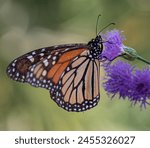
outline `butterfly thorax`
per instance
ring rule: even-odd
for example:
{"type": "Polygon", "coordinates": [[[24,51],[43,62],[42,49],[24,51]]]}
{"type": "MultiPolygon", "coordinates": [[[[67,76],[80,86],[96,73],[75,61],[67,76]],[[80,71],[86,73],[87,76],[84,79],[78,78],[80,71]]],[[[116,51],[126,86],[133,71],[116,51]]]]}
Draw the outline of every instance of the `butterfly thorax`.
{"type": "Polygon", "coordinates": [[[93,57],[91,58],[98,59],[99,56],[102,52],[103,48],[102,39],[100,35],[99,34],[96,38],[91,40],[88,44],[88,45],[90,49],[90,55],[93,57]]]}

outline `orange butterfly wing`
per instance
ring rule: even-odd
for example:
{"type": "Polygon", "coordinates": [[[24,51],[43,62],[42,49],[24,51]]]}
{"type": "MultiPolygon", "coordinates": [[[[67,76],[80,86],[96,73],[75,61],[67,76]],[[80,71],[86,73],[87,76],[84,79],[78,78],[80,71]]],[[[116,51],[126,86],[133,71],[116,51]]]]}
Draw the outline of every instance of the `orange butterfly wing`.
{"type": "Polygon", "coordinates": [[[66,45],[55,46],[44,48],[39,49],[28,53],[20,57],[15,60],[8,66],[7,71],[8,76],[13,79],[17,81],[26,82],[33,86],[45,88],[49,90],[52,98],[58,105],[68,111],[75,111],[77,112],[84,111],[93,107],[96,106],[100,98],[99,89],[99,75],[100,65],[97,59],[92,60],[90,56],[89,50],[86,44],[72,44],[66,45]]]}
{"type": "Polygon", "coordinates": [[[61,57],[60,58],[54,67],[51,68],[49,72],[51,76],[52,80],[51,86],[50,89],[50,94],[53,100],[61,107],[68,111],[73,111],[78,112],[87,110],[97,105],[98,102],[100,98],[99,89],[99,82],[100,68],[100,64],[98,60],[92,60],[89,56],[89,51],[84,49],[77,49],[76,52],[71,51],[67,53],[66,53],[61,57]]]}
{"type": "Polygon", "coordinates": [[[57,63],[48,71],[48,76],[46,77],[51,78],[52,78],[52,81],[56,84],[57,84],[60,77],[66,68],[73,59],[74,58],[78,56],[80,54],[86,49],[82,48],[80,49],[78,49],[64,53],[59,59],[57,63]]]}

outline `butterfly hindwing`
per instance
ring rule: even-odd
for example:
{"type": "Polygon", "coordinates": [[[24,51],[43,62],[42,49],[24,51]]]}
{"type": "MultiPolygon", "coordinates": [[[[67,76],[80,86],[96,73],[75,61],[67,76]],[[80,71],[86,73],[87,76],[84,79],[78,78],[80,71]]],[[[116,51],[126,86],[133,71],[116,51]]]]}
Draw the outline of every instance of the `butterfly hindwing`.
{"type": "MultiPolygon", "coordinates": [[[[68,111],[73,111],[77,112],[84,111],[93,107],[96,106],[100,98],[99,89],[99,74],[100,68],[99,61],[97,60],[93,60],[93,61],[88,57],[89,53],[88,52],[90,51],[85,51],[77,57],[72,60],[65,69],[57,83],[52,82],[51,84],[50,91],[51,98],[61,107],[68,111]]],[[[55,75],[60,74],[58,70],[55,74],[55,75]]]]}

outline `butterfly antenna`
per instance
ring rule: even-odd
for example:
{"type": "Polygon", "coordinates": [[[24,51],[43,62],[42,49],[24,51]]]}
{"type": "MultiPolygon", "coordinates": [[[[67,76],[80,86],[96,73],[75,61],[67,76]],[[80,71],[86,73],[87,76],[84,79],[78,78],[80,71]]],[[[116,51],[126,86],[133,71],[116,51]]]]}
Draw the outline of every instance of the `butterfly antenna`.
{"type": "Polygon", "coordinates": [[[112,25],[115,25],[115,23],[111,23],[109,24],[100,30],[98,34],[100,34],[103,30],[112,25]]]}
{"type": "Polygon", "coordinates": [[[96,36],[97,34],[98,26],[99,18],[101,15],[100,13],[97,18],[96,25],[96,36]]]}

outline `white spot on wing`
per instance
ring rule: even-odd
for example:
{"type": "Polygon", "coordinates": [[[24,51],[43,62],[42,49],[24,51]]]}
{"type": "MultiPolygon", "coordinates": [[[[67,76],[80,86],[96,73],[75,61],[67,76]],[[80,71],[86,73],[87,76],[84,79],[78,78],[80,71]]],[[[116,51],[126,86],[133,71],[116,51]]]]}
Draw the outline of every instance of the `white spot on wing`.
{"type": "Polygon", "coordinates": [[[15,63],[12,63],[12,66],[15,67],[15,63]]]}
{"type": "Polygon", "coordinates": [[[41,52],[44,52],[45,50],[45,48],[41,49],[41,52]]]}
{"type": "Polygon", "coordinates": [[[71,48],[66,48],[65,51],[69,50],[71,48]]]}
{"type": "Polygon", "coordinates": [[[51,55],[50,55],[46,58],[49,59],[51,58],[51,55]]]}
{"type": "Polygon", "coordinates": [[[55,56],[56,55],[60,52],[55,52],[55,56]]]}
{"type": "Polygon", "coordinates": [[[19,73],[17,73],[16,75],[18,78],[19,74],[19,73]]]}
{"type": "Polygon", "coordinates": [[[37,53],[34,51],[33,50],[32,55],[35,55],[37,53]]]}
{"type": "Polygon", "coordinates": [[[31,55],[26,58],[30,59],[34,57],[33,56],[31,55]]]}
{"type": "Polygon", "coordinates": [[[46,67],[47,67],[49,63],[47,59],[43,61],[43,62],[45,66],[46,67]]]}
{"type": "Polygon", "coordinates": [[[32,55],[31,55],[27,57],[31,62],[34,62],[34,59],[32,55]]]}
{"type": "Polygon", "coordinates": [[[44,53],[40,53],[40,56],[44,56],[44,53]]]}
{"type": "Polygon", "coordinates": [[[12,72],[15,72],[15,68],[14,69],[13,67],[12,72]]]}
{"type": "Polygon", "coordinates": [[[56,60],[56,56],[52,56],[54,57],[51,59],[56,60]]]}
{"type": "Polygon", "coordinates": [[[54,65],[56,62],[57,61],[53,61],[52,64],[54,65]]]}
{"type": "Polygon", "coordinates": [[[45,69],[42,73],[43,76],[46,76],[47,72],[45,69]]]}

